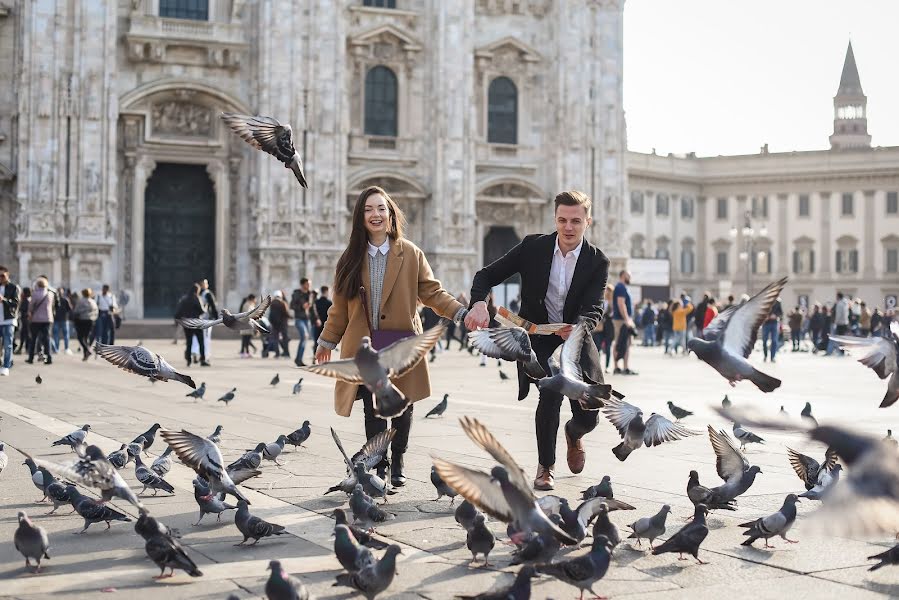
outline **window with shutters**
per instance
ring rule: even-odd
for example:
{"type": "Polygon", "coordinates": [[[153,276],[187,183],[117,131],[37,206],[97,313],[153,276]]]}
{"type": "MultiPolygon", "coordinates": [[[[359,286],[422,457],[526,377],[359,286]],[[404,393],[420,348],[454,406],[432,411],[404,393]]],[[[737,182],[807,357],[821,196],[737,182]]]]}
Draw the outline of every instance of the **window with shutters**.
{"type": "Polygon", "coordinates": [[[666,194],[658,194],[656,197],[656,216],[669,216],[669,196],[666,194]]]}
{"type": "Polygon", "coordinates": [[[517,88],[509,77],[498,77],[491,81],[488,90],[488,143],[517,144],[517,88]]]}
{"type": "Polygon", "coordinates": [[[798,200],[799,204],[798,209],[798,217],[810,217],[810,200],[809,195],[805,194],[800,194],[798,200]]]}
{"type": "Polygon", "coordinates": [[[380,65],[372,68],[367,72],[365,80],[365,118],[364,131],[366,135],[397,137],[398,109],[398,99],[397,78],[393,71],[387,67],[380,65]]]}
{"type": "Polygon", "coordinates": [[[643,192],[637,191],[632,191],[630,195],[630,210],[632,214],[643,214],[644,210],[644,196],[643,192]]]}
{"type": "Polygon", "coordinates": [[[724,220],[728,219],[728,198],[724,197],[720,197],[716,199],[716,218],[719,220],[724,220]]]}
{"type": "Polygon", "coordinates": [[[208,21],[208,0],[159,0],[159,17],[173,18],[208,21]]]}

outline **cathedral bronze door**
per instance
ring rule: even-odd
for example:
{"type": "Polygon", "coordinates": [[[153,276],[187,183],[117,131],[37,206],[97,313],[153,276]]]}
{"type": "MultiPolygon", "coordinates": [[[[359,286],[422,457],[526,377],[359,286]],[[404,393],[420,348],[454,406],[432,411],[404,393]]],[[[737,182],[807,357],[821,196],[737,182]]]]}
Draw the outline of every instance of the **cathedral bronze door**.
{"type": "Polygon", "coordinates": [[[159,163],[148,181],[145,194],[144,272],[144,317],[149,318],[170,317],[174,314],[177,302],[185,293],[192,282],[208,279],[211,288],[215,290],[215,191],[204,165],[159,163]]]}

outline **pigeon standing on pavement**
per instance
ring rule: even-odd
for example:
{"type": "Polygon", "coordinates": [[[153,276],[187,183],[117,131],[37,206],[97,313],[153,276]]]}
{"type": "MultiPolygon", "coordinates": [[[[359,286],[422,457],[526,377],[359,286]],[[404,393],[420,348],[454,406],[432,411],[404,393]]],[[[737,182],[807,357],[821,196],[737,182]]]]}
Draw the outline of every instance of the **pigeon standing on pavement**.
{"type": "Polygon", "coordinates": [[[727,503],[748,490],[761,470],[758,466],[750,464],[743,453],[736,446],[729,436],[723,431],[716,432],[709,424],[708,429],[710,441],[716,456],[716,468],[719,475],[726,483],[710,490],[712,494],[711,499],[714,504],[727,503]]]}
{"type": "Polygon", "coordinates": [[[278,456],[282,453],[284,446],[287,440],[287,436],[282,434],[273,442],[271,443],[264,444],[262,450],[262,458],[266,460],[272,461],[279,465],[280,465],[277,460],[278,456]]]}
{"type": "Polygon", "coordinates": [[[155,497],[159,489],[165,491],[170,494],[174,494],[174,487],[147,467],[142,461],[140,455],[135,457],[135,478],[144,486],[139,495],[142,494],[149,488],[153,490],[153,494],[155,497]]]}
{"type": "Polygon", "coordinates": [[[113,509],[108,506],[81,494],[74,486],[69,485],[66,490],[70,498],[70,502],[76,511],[84,520],[84,528],[76,533],[84,533],[91,524],[103,522],[107,522],[107,529],[111,528],[111,521],[119,521],[130,522],[131,518],[120,512],[113,509]]]}
{"type": "Polygon", "coordinates": [[[163,477],[172,469],[173,462],[170,456],[172,451],[171,447],[167,447],[163,454],[156,458],[151,465],[151,470],[159,476],[163,477]]]}
{"type": "Polygon", "coordinates": [[[525,330],[519,327],[501,327],[468,332],[469,343],[483,354],[489,357],[509,361],[516,361],[521,365],[524,372],[533,380],[538,380],[546,376],[531,345],[530,338],[525,330]]]}
{"type": "MultiPolygon", "coordinates": [[[[535,565],[551,562],[560,549],[561,543],[555,536],[544,533],[534,533],[524,540],[512,554],[510,565],[528,564],[535,565]]],[[[549,516],[551,522],[559,528],[563,527],[562,516],[556,513],[549,516]]]]}
{"type": "MultiPolygon", "coordinates": [[[[176,455],[199,475],[209,482],[210,488],[214,493],[225,492],[234,496],[239,500],[246,501],[246,497],[240,492],[228,471],[222,467],[224,461],[220,451],[215,443],[184,430],[180,432],[165,430],[161,434],[163,438],[172,448],[176,455]]],[[[240,478],[240,482],[259,473],[253,469],[244,472],[250,477],[240,478]]]]}
{"type": "Polygon", "coordinates": [[[642,409],[616,398],[607,400],[602,411],[606,417],[618,430],[623,441],[612,450],[617,459],[624,462],[632,452],[645,444],[646,447],[656,446],[666,442],[674,441],[699,434],[673,422],[662,416],[654,413],[644,423],[642,409]]]}
{"type": "Polygon", "coordinates": [[[814,427],[818,425],[818,422],[812,414],[812,408],[810,402],[806,402],[805,406],[801,412],[801,417],[808,422],[808,424],[814,427]]]}
{"type": "Polygon", "coordinates": [[[450,506],[453,506],[457,492],[449,486],[441,479],[434,466],[432,465],[431,469],[430,480],[434,486],[438,495],[434,500],[435,502],[440,500],[444,495],[451,498],[450,506]]]}
{"type": "MultiPolygon", "coordinates": [[[[789,413],[785,410],[785,408],[782,404],[780,408],[779,415],[782,417],[789,417],[789,413]]],[[[727,408],[729,407],[725,407],[723,408],[727,408]]]]}
{"type": "Polygon", "coordinates": [[[234,400],[237,389],[238,388],[234,387],[223,395],[216,401],[220,402],[224,402],[226,406],[232,401],[234,400]]]}
{"type": "Polygon", "coordinates": [[[882,553],[871,556],[868,557],[868,560],[877,560],[881,562],[872,566],[867,571],[874,571],[889,565],[899,565],[899,545],[897,545],[882,553]]]}
{"type": "Polygon", "coordinates": [[[132,443],[141,443],[145,455],[148,455],[147,451],[154,443],[157,431],[162,427],[159,423],[155,423],[152,427],[132,440],[132,443]]]}
{"type": "Polygon", "coordinates": [[[141,514],[135,525],[135,531],[145,539],[145,551],[148,556],[161,570],[160,574],[153,579],[162,579],[173,576],[175,568],[182,570],[192,577],[201,577],[202,573],[194,562],[187,554],[185,549],[172,533],[156,519],[146,514],[141,514]],[[171,569],[169,575],[165,575],[165,568],[171,569]]]}
{"type": "Polygon", "coordinates": [[[682,408],[676,405],[672,401],[668,401],[667,404],[670,412],[676,419],[676,423],[683,419],[694,414],[694,413],[688,410],[682,408]]]}
{"type": "Polygon", "coordinates": [[[361,484],[357,484],[354,489],[350,497],[349,505],[354,518],[354,523],[366,528],[371,528],[373,524],[395,519],[395,515],[386,512],[376,505],[373,499],[364,492],[361,484]]]}
{"type": "Polygon", "coordinates": [[[262,333],[269,333],[271,332],[258,321],[268,308],[271,302],[271,296],[266,296],[259,305],[246,312],[233,314],[225,308],[221,309],[221,317],[217,319],[189,318],[178,319],[178,322],[184,327],[191,329],[207,329],[219,324],[223,324],[228,328],[234,331],[240,331],[247,328],[248,325],[251,330],[256,330],[262,333]]]}
{"type": "Polygon", "coordinates": [[[594,539],[602,535],[606,536],[609,540],[612,550],[620,543],[620,533],[616,525],[609,519],[609,506],[604,502],[602,502],[593,525],[592,535],[594,539]]]}
{"type": "Polygon", "coordinates": [[[244,500],[239,500],[237,504],[237,510],[235,514],[235,524],[244,538],[237,546],[242,546],[248,539],[253,538],[254,542],[250,545],[256,545],[260,539],[267,537],[285,535],[284,526],[273,524],[251,514],[248,508],[248,503],[244,500]]]}
{"type": "Polygon", "coordinates": [[[307,189],[308,185],[303,169],[303,161],[293,145],[292,127],[288,124],[283,125],[272,117],[258,115],[253,116],[222,112],[221,118],[232,130],[252,147],[270,154],[283,163],[285,167],[291,170],[302,187],[307,189]]]}
{"type": "Polygon", "coordinates": [[[758,331],[771,310],[787,281],[786,277],[770,284],[747,301],[723,310],[702,330],[702,337],[691,338],[687,343],[688,350],[695,352],[698,358],[715,369],[733,386],[740,380],[749,380],[764,392],[771,392],[781,385],[781,381],[757,370],[747,360],[756,342],[758,331]]]}
{"type": "Polygon", "coordinates": [[[520,569],[511,586],[493,591],[488,591],[474,596],[462,595],[456,597],[462,600],[529,600],[531,597],[531,579],[538,577],[534,567],[530,565],[525,565],[520,569]]]}
{"type": "Polygon", "coordinates": [[[192,397],[196,399],[203,399],[206,391],[206,383],[202,382],[199,387],[194,390],[186,395],[185,397],[192,397]]]}
{"type": "Polygon", "coordinates": [[[53,442],[51,446],[69,446],[74,451],[76,447],[84,443],[87,434],[91,427],[89,424],[84,424],[82,428],[73,432],[58,440],[53,442]]]}
{"type": "Polygon", "coordinates": [[[4,452],[5,447],[4,443],[0,442],[0,475],[6,467],[8,463],[8,455],[4,452]]]}
{"type": "Polygon", "coordinates": [[[725,395],[721,403],[722,407],[726,409],[731,407],[733,402],[729,399],[728,395],[725,395]]]}
{"type": "Polygon", "coordinates": [[[467,500],[463,500],[461,504],[457,506],[454,512],[454,518],[457,523],[467,531],[474,525],[474,520],[480,512],[472,503],[467,500]]]}
{"type": "Polygon", "coordinates": [[[208,440],[216,444],[221,443],[221,434],[223,430],[223,425],[217,425],[213,433],[206,437],[208,440]]]}
{"type": "Polygon", "coordinates": [[[427,418],[433,416],[442,417],[447,408],[448,404],[448,394],[444,394],[442,401],[439,403],[426,414],[424,418],[427,418]]]}
{"type": "Polygon", "coordinates": [[[697,470],[690,470],[687,488],[687,495],[695,507],[697,504],[703,504],[710,510],[736,510],[733,499],[727,500],[722,497],[719,497],[718,493],[700,484],[697,470]]]}
{"type": "Polygon", "coordinates": [[[501,381],[506,381],[510,379],[510,377],[500,368],[498,372],[501,381]]]}
{"type": "Polygon", "coordinates": [[[374,562],[374,556],[369,548],[359,543],[347,525],[336,524],[334,530],[334,549],[335,555],[342,567],[349,573],[354,573],[359,571],[374,562]]]}
{"type": "Polygon", "coordinates": [[[265,449],[266,444],[262,442],[255,447],[255,449],[246,451],[241,457],[228,465],[227,469],[230,471],[238,469],[255,469],[259,468],[262,462],[262,454],[265,449]]]}
{"type": "Polygon", "coordinates": [[[379,594],[389,588],[396,573],[396,555],[403,553],[398,545],[392,545],[387,548],[383,557],[356,573],[346,573],[337,575],[335,586],[344,586],[353,588],[360,592],[369,600],[376,598],[379,594]]]}
{"type": "Polygon", "coordinates": [[[797,515],[796,503],[800,501],[796,494],[788,494],[780,510],[771,515],[738,525],[748,529],[742,534],[749,537],[740,545],[752,546],[753,542],[760,538],[764,539],[766,548],[773,547],[767,542],[771,537],[779,536],[789,543],[799,543],[795,540],[791,540],[785,536],[795,522],[797,515]]]}
{"type": "Polygon", "coordinates": [[[40,572],[41,568],[41,560],[44,558],[51,559],[48,553],[49,545],[49,539],[46,530],[42,527],[34,525],[24,511],[18,511],[18,527],[14,534],[14,547],[22,554],[26,561],[25,566],[30,569],[31,565],[30,562],[33,558],[36,562],[36,567],[35,572],[40,572]]]}
{"type": "Polygon", "coordinates": [[[831,335],[829,339],[849,348],[862,348],[867,352],[857,360],[875,372],[881,380],[889,377],[886,391],[880,405],[881,408],[889,407],[899,400],[899,323],[894,320],[890,325],[890,333],[889,337],[872,336],[867,338],[831,335]]]}
{"type": "Polygon", "coordinates": [[[614,391],[610,384],[588,382],[585,377],[581,363],[584,341],[589,338],[588,326],[586,322],[579,322],[571,331],[570,335],[557,349],[548,361],[551,376],[542,378],[537,381],[537,387],[541,390],[545,389],[557,392],[579,403],[584,410],[596,410],[604,406],[604,401],[614,396],[619,399],[624,396],[614,391]]]}
{"type": "Polygon", "coordinates": [[[686,560],[682,554],[687,553],[693,556],[699,564],[706,564],[698,556],[699,549],[709,532],[706,520],[708,509],[704,504],[698,504],[695,508],[693,519],[670,538],[652,550],[653,555],[675,552],[680,553],[679,560],[686,560]]]}
{"type": "Polygon", "coordinates": [[[588,500],[597,497],[601,497],[610,499],[614,497],[610,476],[606,475],[601,479],[600,483],[589,487],[581,491],[582,496],[582,500],[588,500]]]}
{"type": "Polygon", "coordinates": [[[661,508],[656,514],[651,517],[645,517],[638,520],[629,525],[633,533],[627,538],[632,539],[637,538],[637,546],[641,546],[641,538],[649,539],[650,549],[653,550],[653,541],[664,534],[666,530],[666,520],[671,509],[669,505],[665,504],[661,508]]]}
{"type": "Polygon", "coordinates": [[[198,521],[192,525],[198,526],[205,514],[217,514],[217,521],[221,521],[221,516],[224,511],[232,509],[236,509],[236,506],[228,504],[221,499],[218,494],[214,494],[209,488],[196,479],[193,480],[194,492],[194,496],[200,511],[200,515],[198,521]]]}
{"type": "Polygon", "coordinates": [[[576,509],[572,509],[567,499],[554,495],[545,495],[537,500],[538,505],[549,517],[553,514],[559,514],[563,521],[561,529],[579,543],[586,537],[588,525],[596,516],[604,502],[609,510],[629,510],[635,508],[630,505],[613,499],[595,498],[581,502],[576,509]]]}
{"type": "Polygon", "coordinates": [[[883,440],[885,442],[894,448],[899,448],[899,442],[893,437],[891,429],[887,429],[887,432],[883,440]]]}
{"type": "Polygon", "coordinates": [[[286,436],[287,438],[286,443],[291,444],[294,448],[299,447],[311,436],[310,420],[305,420],[302,425],[302,426],[286,436]]]}
{"type": "Polygon", "coordinates": [[[66,505],[70,503],[70,499],[67,491],[67,486],[56,480],[54,476],[43,467],[39,468],[43,477],[45,493],[50,498],[55,507],[48,514],[52,514],[56,512],[60,506],[66,505]]]}
{"type": "Polygon", "coordinates": [[[740,441],[741,446],[740,449],[744,451],[747,444],[752,443],[764,444],[765,440],[751,431],[747,429],[738,423],[734,423],[733,428],[733,433],[735,438],[740,441]]]}
{"type": "Polygon", "coordinates": [[[39,373],[35,378],[35,382],[39,385],[42,384],[43,380],[39,373]]]}
{"type": "Polygon", "coordinates": [[[491,531],[486,527],[484,514],[479,514],[475,519],[472,528],[468,530],[466,541],[466,546],[472,554],[472,560],[470,564],[476,562],[478,554],[484,554],[484,560],[483,567],[491,566],[488,561],[489,555],[495,544],[495,538],[491,531]]]}
{"type": "Polygon", "coordinates": [[[131,461],[131,456],[127,451],[127,445],[122,443],[119,449],[107,455],[108,461],[117,469],[122,469],[131,461]]]}
{"type": "Polygon", "coordinates": [[[610,543],[607,537],[601,535],[593,540],[593,544],[589,553],[572,559],[548,564],[537,565],[536,569],[538,573],[550,575],[573,586],[581,590],[580,600],[583,600],[584,591],[588,590],[596,596],[593,586],[604,577],[608,570],[610,563],[610,543]]]}
{"type": "Polygon", "coordinates": [[[98,344],[96,354],[123,370],[154,380],[166,381],[173,380],[178,381],[196,390],[195,382],[188,376],[178,372],[159,355],[141,346],[123,346],[98,344]]]}
{"type": "Polygon", "coordinates": [[[299,380],[294,385],[292,391],[292,395],[297,395],[302,391],[303,379],[305,378],[299,378],[299,380]]]}
{"type": "Polygon", "coordinates": [[[283,568],[279,560],[271,560],[268,567],[271,572],[265,586],[265,592],[268,600],[308,600],[310,597],[308,591],[302,581],[288,574],[283,568]]]}
{"type": "Polygon", "coordinates": [[[44,477],[35,462],[31,457],[26,457],[25,461],[22,463],[29,468],[33,485],[43,494],[42,498],[35,501],[39,503],[45,501],[47,498],[44,481],[44,477]]]}
{"type": "Polygon", "coordinates": [[[349,523],[346,513],[342,508],[336,508],[333,512],[335,519],[335,525],[343,525],[347,527],[359,543],[370,548],[382,550],[387,548],[388,544],[375,538],[367,531],[349,523]]]}
{"type": "Polygon", "coordinates": [[[301,367],[301,369],[340,380],[349,384],[364,385],[371,391],[375,399],[375,413],[378,417],[386,419],[400,416],[411,405],[409,400],[390,380],[400,378],[415,367],[437,342],[444,337],[446,326],[442,322],[420,334],[402,339],[381,350],[374,349],[368,336],[362,337],[359,349],[353,358],[301,367]]]}
{"type": "Polygon", "coordinates": [[[276,373],[276,374],[272,379],[269,384],[273,387],[277,386],[280,382],[279,374],[276,373]]]}

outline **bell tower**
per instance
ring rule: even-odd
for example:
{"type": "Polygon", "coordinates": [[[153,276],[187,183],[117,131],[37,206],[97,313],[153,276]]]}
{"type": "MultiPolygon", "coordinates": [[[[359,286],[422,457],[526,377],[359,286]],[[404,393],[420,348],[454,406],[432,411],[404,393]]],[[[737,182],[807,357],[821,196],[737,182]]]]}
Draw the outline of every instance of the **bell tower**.
{"type": "Polygon", "coordinates": [[[866,105],[867,99],[863,92],[852,47],[851,40],[848,45],[845,57],[838,90],[834,98],[834,130],[830,138],[831,148],[835,150],[857,148],[869,148],[871,144],[871,137],[867,131],[866,105]]]}

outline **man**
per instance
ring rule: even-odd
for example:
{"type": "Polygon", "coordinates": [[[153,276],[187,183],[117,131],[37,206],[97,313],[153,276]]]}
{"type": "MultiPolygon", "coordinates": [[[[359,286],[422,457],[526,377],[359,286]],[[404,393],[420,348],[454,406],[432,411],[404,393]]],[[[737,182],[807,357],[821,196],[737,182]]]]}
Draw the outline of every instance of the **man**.
{"type": "Polygon", "coordinates": [[[0,310],[0,337],[2,337],[3,353],[3,361],[0,376],[8,376],[12,363],[14,333],[20,295],[20,287],[10,280],[8,269],[4,266],[0,266],[0,301],[2,301],[2,310],[0,310]]]}
{"type": "Polygon", "coordinates": [[[299,343],[295,362],[296,366],[307,366],[303,359],[307,339],[318,339],[313,337],[313,328],[320,328],[321,324],[314,301],[315,292],[311,288],[309,278],[302,278],[300,282],[300,289],[294,290],[289,308],[294,312],[294,321],[299,337],[299,343]]]}
{"type": "Polygon", "coordinates": [[[99,314],[96,324],[97,331],[96,335],[96,339],[99,343],[111,345],[115,343],[115,330],[113,316],[118,309],[116,298],[111,292],[109,284],[104,284],[101,289],[101,293],[97,299],[97,303],[99,314]]]}
{"type": "Polygon", "coordinates": [[[645,347],[649,346],[650,347],[655,344],[656,330],[656,314],[651,302],[648,298],[645,302],[644,308],[641,314],[641,325],[643,328],[643,340],[642,345],[645,347]]]}
{"type": "Polygon", "coordinates": [[[779,336],[780,320],[783,316],[783,311],[781,298],[777,298],[772,307],[765,321],[762,326],[763,348],[764,362],[768,359],[770,352],[770,359],[772,363],[777,362],[775,358],[779,343],[779,336]]]}
{"type": "Polygon", "coordinates": [[[804,316],[803,312],[800,306],[796,305],[794,309],[788,314],[788,324],[791,334],[792,352],[796,352],[800,351],[800,347],[802,327],[804,316]]]}
{"type": "Polygon", "coordinates": [[[262,356],[267,357],[269,351],[274,352],[276,359],[282,355],[289,358],[289,340],[288,331],[289,309],[288,305],[283,298],[284,294],[280,290],[276,290],[272,295],[272,300],[269,310],[269,320],[271,327],[271,331],[268,342],[263,350],[262,356]]]}
{"type": "Polygon", "coordinates": [[[636,328],[633,318],[634,313],[631,296],[626,286],[630,284],[631,276],[627,269],[619,272],[619,280],[616,284],[613,292],[612,313],[612,320],[614,332],[613,346],[614,350],[614,374],[636,375],[637,373],[629,369],[629,338],[621,338],[622,334],[629,337],[636,328]],[[623,369],[619,367],[619,360],[623,361],[623,369]]]}
{"type": "Polygon", "coordinates": [[[317,349],[317,342],[318,338],[324,329],[327,320],[328,312],[333,302],[329,299],[329,286],[322,286],[320,289],[318,298],[314,302],[315,310],[319,320],[319,325],[315,328],[314,335],[314,343],[313,354],[317,349]]]}
{"type": "MultiPolygon", "coordinates": [[[[842,292],[837,292],[836,297],[836,302],[833,308],[833,320],[835,328],[834,334],[846,336],[849,331],[849,316],[850,308],[848,300],[845,298],[842,292]]],[[[845,352],[835,343],[829,340],[826,356],[832,355],[835,349],[841,356],[845,352]]]]}
{"type": "MultiPolygon", "coordinates": [[[[591,223],[591,199],[580,191],[565,191],[555,197],[555,233],[529,235],[500,259],[478,271],[472,283],[470,311],[465,320],[466,329],[472,330],[489,325],[490,316],[485,300],[492,288],[516,273],[520,275],[521,283],[519,316],[536,323],[576,323],[583,319],[591,332],[602,317],[602,298],[608,275],[609,260],[600,250],[584,239],[585,230],[591,223]]],[[[554,489],[555,449],[563,395],[541,389],[535,419],[539,464],[534,486],[538,491],[554,489]]],[[[565,425],[568,467],[574,474],[583,471],[586,457],[581,438],[597,426],[598,411],[583,411],[578,402],[571,400],[572,418],[565,425]]],[[[544,370],[548,373],[548,357],[572,332],[569,326],[550,336],[531,335],[531,344],[544,370]]],[[[586,377],[597,384],[603,382],[600,358],[590,336],[585,341],[581,362],[586,377]]],[[[519,365],[519,400],[527,396],[531,382],[519,365]]]]}
{"type": "MultiPolygon", "coordinates": [[[[175,320],[198,318],[207,314],[201,302],[200,297],[202,287],[200,283],[192,283],[187,292],[180,300],[174,316],[175,320]]],[[[193,344],[196,343],[201,366],[206,367],[212,366],[206,361],[206,351],[205,340],[201,330],[185,327],[183,329],[186,343],[185,350],[185,359],[189,368],[192,363],[193,344]]]]}
{"type": "MultiPolygon", "coordinates": [[[[207,279],[204,279],[199,283],[200,287],[199,301],[204,311],[204,318],[214,320],[219,317],[215,296],[210,287],[207,279]]],[[[211,338],[213,326],[202,330],[206,359],[211,358],[211,338]]],[[[191,345],[191,352],[194,356],[199,354],[199,336],[196,336],[191,345]]]]}

